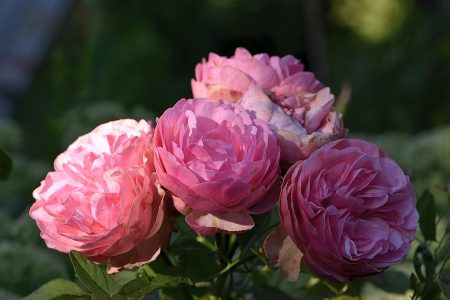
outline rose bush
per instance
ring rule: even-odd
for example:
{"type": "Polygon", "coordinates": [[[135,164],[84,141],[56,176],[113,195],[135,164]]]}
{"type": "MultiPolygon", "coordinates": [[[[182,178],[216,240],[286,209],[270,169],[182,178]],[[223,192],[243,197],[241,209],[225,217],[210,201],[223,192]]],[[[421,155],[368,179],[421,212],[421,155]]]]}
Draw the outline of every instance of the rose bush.
{"type": "MultiPolygon", "coordinates": [[[[33,194],[36,200],[30,210],[48,247],[70,254],[70,258],[80,284],[63,279],[50,281],[25,299],[80,297],[96,299],[142,299],[147,297],[178,298],[258,299],[269,294],[285,296],[292,290],[268,274],[271,265],[277,267],[287,281],[297,281],[303,264],[311,271],[295,285],[296,296],[303,298],[331,298],[378,297],[364,282],[341,284],[328,281],[348,281],[354,277],[375,274],[404,259],[410,249],[418,224],[415,196],[411,182],[396,163],[374,144],[357,139],[341,139],[346,134],[340,113],[333,110],[334,96],[293,56],[253,55],[239,47],[230,59],[213,53],[196,66],[196,79],[191,81],[194,99],[182,99],[158,117],[155,129],[147,121],[119,120],[104,124],[78,139],[56,158],[53,169],[33,194]],[[108,274],[138,266],[133,270],[112,276],[108,274]],[[273,209],[278,201],[278,212],[273,209]]],[[[438,232],[448,211],[437,216],[432,192],[425,190],[419,198],[417,208],[421,214],[419,243],[413,254],[414,264],[387,272],[372,281],[388,292],[405,295],[413,299],[436,299],[441,291],[448,295],[449,234],[438,232]]],[[[11,165],[7,155],[0,150],[4,169],[11,165]]],[[[20,219],[13,224],[14,234],[23,228],[20,219]]],[[[14,249],[5,248],[0,254],[9,258],[14,249]]]]}
{"type": "MultiPolygon", "coordinates": [[[[416,202],[411,182],[396,163],[374,144],[361,140],[344,139],[329,143],[314,152],[308,159],[298,162],[290,168],[283,181],[280,202],[279,212],[282,226],[303,255],[302,260],[313,272],[327,278],[339,281],[345,281],[352,277],[368,275],[380,272],[393,264],[401,261],[410,249],[415,233],[418,221],[418,214],[415,206],[416,202]]],[[[273,237],[265,245],[267,255],[273,258],[273,253],[280,250],[279,243],[269,244],[273,237]]]]}
{"type": "Polygon", "coordinates": [[[197,65],[195,71],[195,80],[191,81],[193,95],[197,98],[203,98],[222,99],[229,102],[240,103],[243,107],[252,112],[259,118],[268,122],[269,126],[277,136],[281,149],[281,158],[286,166],[300,159],[304,159],[314,150],[326,143],[344,136],[345,132],[340,113],[333,110],[334,98],[329,89],[317,80],[312,72],[304,72],[304,66],[294,57],[290,55],[282,57],[274,56],[270,57],[266,54],[259,54],[252,56],[245,48],[237,48],[234,56],[229,58],[210,53],[208,58],[197,65]]]}
{"type": "Polygon", "coordinates": [[[108,272],[114,272],[121,268],[129,268],[153,260],[159,253],[162,241],[168,237],[162,236],[160,231],[164,215],[163,191],[157,181],[154,171],[151,143],[153,131],[149,123],[144,121],[120,120],[101,125],[88,134],[80,137],[55,159],[54,169],[32,194],[36,200],[30,210],[30,216],[35,220],[48,247],[67,253],[71,250],[76,250],[97,263],[108,261],[108,272]]]}
{"type": "Polygon", "coordinates": [[[163,186],[172,192],[175,207],[186,216],[186,222],[200,234],[205,235],[214,233],[220,230],[227,232],[239,232],[251,229],[255,225],[250,214],[259,214],[269,211],[276,202],[279,189],[279,149],[276,138],[264,122],[252,116],[239,105],[206,99],[190,99],[177,102],[175,106],[165,111],[157,121],[154,140],[154,160],[157,175],[163,186]]]}

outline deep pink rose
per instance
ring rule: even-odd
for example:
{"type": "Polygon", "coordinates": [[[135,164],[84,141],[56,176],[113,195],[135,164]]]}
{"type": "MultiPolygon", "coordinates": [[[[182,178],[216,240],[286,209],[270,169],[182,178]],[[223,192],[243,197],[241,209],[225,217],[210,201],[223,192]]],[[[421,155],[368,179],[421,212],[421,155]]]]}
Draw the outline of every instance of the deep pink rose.
{"type": "MultiPolygon", "coordinates": [[[[302,261],[314,272],[324,277],[339,281],[345,281],[354,276],[364,276],[380,272],[391,265],[399,262],[407,255],[414,237],[418,221],[418,214],[415,207],[416,201],[411,182],[398,165],[374,144],[360,140],[347,140],[343,139],[329,143],[316,151],[307,159],[299,162],[290,168],[283,181],[280,202],[280,216],[282,226],[303,255],[302,261]]],[[[271,238],[276,244],[282,245],[271,236],[266,243],[265,248],[269,258],[277,256],[270,244],[271,238]]]]}
{"type": "Polygon", "coordinates": [[[164,192],[157,182],[153,164],[152,142],[153,130],[147,121],[119,120],[98,126],[92,132],[80,137],[56,158],[54,165],[55,171],[48,173],[47,177],[32,194],[36,200],[30,210],[30,216],[35,220],[48,247],[67,253],[71,250],[77,250],[93,261],[99,263],[108,261],[108,272],[114,272],[124,267],[129,268],[153,260],[159,253],[163,237],[159,233],[163,220],[164,211],[163,202],[164,192]]]}
{"type": "Polygon", "coordinates": [[[250,214],[261,214],[271,209],[277,200],[279,188],[279,149],[276,138],[264,122],[252,116],[239,105],[207,99],[182,99],[175,106],[165,111],[157,121],[154,142],[154,158],[156,171],[161,184],[172,193],[175,207],[186,216],[186,222],[201,235],[212,234],[220,230],[227,232],[239,232],[251,229],[255,225],[250,214]]]}
{"type": "Polygon", "coordinates": [[[255,113],[257,117],[266,121],[277,136],[281,149],[281,158],[286,165],[306,157],[313,151],[329,141],[343,137],[346,132],[343,125],[340,113],[333,111],[334,98],[329,89],[319,82],[311,72],[305,72],[302,64],[294,57],[290,55],[282,57],[259,54],[252,56],[245,48],[237,48],[234,56],[229,58],[210,53],[208,60],[203,59],[196,67],[195,72],[196,79],[191,82],[194,97],[203,98],[222,99],[229,102],[239,103],[248,110],[255,113]]]}

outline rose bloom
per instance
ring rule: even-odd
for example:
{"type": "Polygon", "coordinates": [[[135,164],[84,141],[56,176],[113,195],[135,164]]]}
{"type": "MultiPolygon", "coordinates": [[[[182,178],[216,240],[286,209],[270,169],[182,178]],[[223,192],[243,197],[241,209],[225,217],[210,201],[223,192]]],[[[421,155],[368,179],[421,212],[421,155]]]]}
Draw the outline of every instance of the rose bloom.
{"type": "MultiPolygon", "coordinates": [[[[418,213],[415,207],[416,201],[411,182],[396,163],[374,144],[361,140],[352,139],[348,140],[343,139],[329,143],[316,151],[306,160],[298,162],[290,168],[283,181],[280,199],[280,217],[282,226],[303,255],[302,260],[312,271],[326,278],[344,282],[353,276],[364,276],[380,272],[391,265],[399,262],[407,255],[414,237],[418,221],[418,213]]],[[[270,249],[265,244],[266,252],[270,258],[270,249]]]]}
{"type": "Polygon", "coordinates": [[[282,57],[259,54],[252,56],[245,48],[237,48],[234,56],[229,58],[220,56],[214,53],[209,54],[208,60],[203,59],[201,63],[197,64],[195,71],[195,79],[191,83],[194,97],[201,98],[223,99],[229,102],[240,103],[243,107],[252,112],[259,118],[267,122],[269,126],[277,136],[281,149],[281,158],[284,164],[288,166],[295,161],[306,158],[313,151],[328,142],[342,137],[346,134],[340,113],[333,111],[334,96],[330,92],[330,90],[317,80],[312,72],[304,72],[304,67],[299,60],[290,55],[282,57]]]}
{"type": "Polygon", "coordinates": [[[100,125],[91,132],[78,138],[67,150],[56,158],[54,165],[55,171],[48,173],[47,177],[32,194],[36,201],[30,209],[30,216],[35,220],[48,247],[67,253],[72,250],[77,250],[92,261],[99,263],[108,261],[108,272],[114,272],[124,267],[130,268],[155,259],[159,253],[163,237],[160,232],[164,214],[163,200],[164,192],[157,182],[152,159],[151,143],[153,131],[149,123],[142,120],[138,122],[134,120],[120,120],[100,125]]]}
{"type": "Polygon", "coordinates": [[[157,175],[162,185],[172,193],[175,207],[186,216],[186,222],[201,235],[212,234],[220,230],[227,232],[239,232],[251,229],[255,225],[250,214],[259,214],[269,211],[275,204],[279,190],[279,149],[276,138],[265,122],[253,117],[239,105],[207,99],[182,99],[164,113],[157,121],[154,140],[154,160],[157,175]]]}

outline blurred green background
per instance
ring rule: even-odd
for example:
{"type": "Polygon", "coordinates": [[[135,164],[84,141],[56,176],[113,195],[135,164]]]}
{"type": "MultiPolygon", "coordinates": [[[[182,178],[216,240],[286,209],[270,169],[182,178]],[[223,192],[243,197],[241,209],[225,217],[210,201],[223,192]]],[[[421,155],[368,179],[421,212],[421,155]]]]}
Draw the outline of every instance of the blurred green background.
{"type": "Polygon", "coordinates": [[[444,193],[438,188],[450,184],[450,0],[215,0],[113,1],[86,0],[73,2],[33,79],[32,84],[15,103],[11,117],[0,119],[0,145],[14,157],[14,170],[8,181],[0,183],[0,299],[14,299],[29,293],[48,280],[57,277],[70,278],[72,273],[65,256],[45,248],[34,223],[28,216],[28,210],[33,200],[31,194],[52,167],[53,159],[78,136],[89,131],[102,122],[120,118],[138,118],[153,119],[180,98],[191,97],[190,84],[196,63],[210,51],[231,56],[237,46],[244,46],[253,53],[266,52],[273,55],[294,54],[326,84],[331,86],[341,108],[345,108],[345,124],[351,136],[362,137],[377,142],[413,176],[418,193],[429,185],[444,206],[444,193]]]}

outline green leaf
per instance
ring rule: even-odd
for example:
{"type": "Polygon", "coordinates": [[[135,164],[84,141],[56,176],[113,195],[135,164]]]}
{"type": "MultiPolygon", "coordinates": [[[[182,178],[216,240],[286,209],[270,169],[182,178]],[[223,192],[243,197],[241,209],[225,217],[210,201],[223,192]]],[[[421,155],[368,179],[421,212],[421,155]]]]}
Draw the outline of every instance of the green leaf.
{"type": "Polygon", "coordinates": [[[122,287],[114,281],[112,277],[106,273],[106,271],[101,268],[90,261],[77,251],[70,251],[70,259],[72,263],[76,273],[81,282],[92,292],[98,295],[99,297],[109,299],[113,298],[113,296],[119,292],[122,287]]]}
{"type": "Polygon", "coordinates": [[[441,271],[438,277],[438,280],[439,286],[442,292],[447,298],[448,299],[450,299],[450,269],[443,269],[445,270],[441,271]]]}
{"type": "Polygon", "coordinates": [[[12,169],[12,165],[13,165],[11,157],[1,148],[0,149],[0,180],[6,180],[10,174],[12,169]]]}
{"type": "Polygon", "coordinates": [[[193,283],[189,278],[182,276],[171,276],[167,275],[157,274],[155,278],[152,280],[152,284],[158,288],[163,288],[161,287],[170,288],[175,288],[189,286],[193,285],[193,283]]]}
{"type": "Polygon", "coordinates": [[[429,240],[434,241],[436,240],[436,225],[435,220],[436,214],[434,198],[428,189],[426,189],[418,200],[417,204],[417,208],[420,216],[419,221],[420,228],[425,240],[429,240]]]}
{"type": "Polygon", "coordinates": [[[88,296],[88,293],[83,290],[75,283],[68,280],[62,279],[56,279],[49,282],[42,286],[37,290],[23,299],[24,300],[43,300],[41,299],[52,300],[75,299],[88,296]]]}
{"type": "Polygon", "coordinates": [[[122,286],[131,281],[135,279],[136,279],[138,272],[135,270],[122,270],[119,272],[111,275],[111,276],[115,282],[122,286]]]}
{"type": "Polygon", "coordinates": [[[177,288],[191,286],[193,285],[192,281],[188,278],[183,276],[174,276],[159,274],[154,273],[148,266],[141,269],[136,279],[133,280],[124,285],[120,291],[120,294],[127,297],[127,299],[137,299],[151,293],[156,290],[162,288],[177,288]]]}
{"type": "Polygon", "coordinates": [[[404,294],[408,289],[410,285],[410,278],[404,273],[393,269],[389,269],[384,272],[373,276],[368,277],[367,280],[379,288],[387,292],[391,293],[400,294],[404,294]]]}
{"type": "Polygon", "coordinates": [[[206,279],[219,272],[222,268],[218,261],[218,253],[210,249],[204,245],[194,240],[188,240],[181,243],[171,250],[179,259],[179,265],[178,270],[173,270],[177,272],[173,272],[168,268],[159,268],[153,264],[153,267],[156,272],[167,274],[169,273],[175,275],[185,275],[195,281],[201,281],[206,279]]]}

